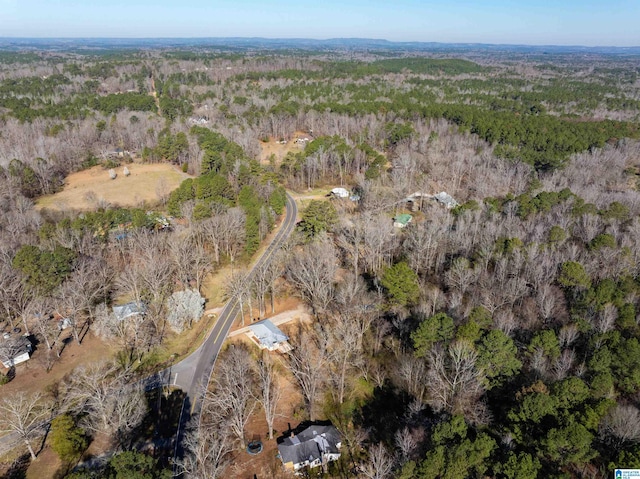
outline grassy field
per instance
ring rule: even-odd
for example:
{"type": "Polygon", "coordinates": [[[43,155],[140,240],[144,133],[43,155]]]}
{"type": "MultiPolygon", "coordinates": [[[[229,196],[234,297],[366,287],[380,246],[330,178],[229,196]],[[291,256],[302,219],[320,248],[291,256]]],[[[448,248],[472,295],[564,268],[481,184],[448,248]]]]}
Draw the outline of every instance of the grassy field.
{"type": "Polygon", "coordinates": [[[130,172],[130,176],[123,175],[123,166],[116,168],[117,177],[114,181],[110,179],[108,171],[98,166],[69,175],[65,180],[64,189],[59,193],[42,197],[37,202],[36,207],[57,210],[91,210],[106,203],[115,206],[140,206],[146,203],[156,203],[162,194],[166,195],[178,187],[183,180],[190,177],[172,165],[166,164],[137,164],[126,165],[130,172]]]}

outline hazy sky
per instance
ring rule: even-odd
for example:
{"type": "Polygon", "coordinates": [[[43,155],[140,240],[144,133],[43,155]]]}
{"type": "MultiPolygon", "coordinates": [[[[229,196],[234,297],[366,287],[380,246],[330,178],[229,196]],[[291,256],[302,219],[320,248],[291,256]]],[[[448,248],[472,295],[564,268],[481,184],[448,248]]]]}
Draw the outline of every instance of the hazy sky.
{"type": "Polygon", "coordinates": [[[312,1],[266,0],[0,0],[0,37],[198,37],[255,36],[275,38],[301,37],[322,39],[338,37],[382,38],[395,41],[417,41],[539,44],[640,46],[640,0],[386,0],[318,0],[312,1]]]}

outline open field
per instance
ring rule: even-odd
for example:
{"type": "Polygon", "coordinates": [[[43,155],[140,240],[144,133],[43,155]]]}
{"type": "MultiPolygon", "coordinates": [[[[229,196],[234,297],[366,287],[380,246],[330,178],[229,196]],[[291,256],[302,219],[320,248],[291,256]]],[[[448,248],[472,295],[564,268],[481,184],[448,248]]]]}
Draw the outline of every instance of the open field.
{"type": "Polygon", "coordinates": [[[112,205],[124,206],[128,207],[141,205],[145,202],[153,203],[159,201],[159,195],[167,195],[179,186],[182,181],[191,176],[182,172],[173,165],[163,163],[155,164],[133,164],[127,165],[131,174],[127,178],[123,173],[124,166],[116,168],[117,177],[114,181],[109,178],[108,170],[98,166],[69,175],[66,179],[63,191],[55,194],[42,197],[37,201],[37,208],[41,209],[64,210],[68,209],[81,210],[91,210],[106,202],[112,205]]]}

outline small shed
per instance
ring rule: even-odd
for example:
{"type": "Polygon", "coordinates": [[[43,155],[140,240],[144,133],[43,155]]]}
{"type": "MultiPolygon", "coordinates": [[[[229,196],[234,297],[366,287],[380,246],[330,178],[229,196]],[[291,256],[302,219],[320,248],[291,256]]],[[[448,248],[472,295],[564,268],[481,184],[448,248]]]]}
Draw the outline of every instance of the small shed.
{"type": "Polygon", "coordinates": [[[277,350],[284,353],[290,351],[292,348],[288,341],[289,338],[274,324],[270,320],[266,319],[249,326],[247,333],[248,337],[254,341],[261,349],[266,349],[270,351],[275,351],[277,350]]]}
{"type": "Polygon", "coordinates": [[[394,227],[401,228],[405,228],[412,220],[412,215],[408,214],[404,213],[406,214],[401,214],[394,217],[393,219],[394,223],[394,227]]]}

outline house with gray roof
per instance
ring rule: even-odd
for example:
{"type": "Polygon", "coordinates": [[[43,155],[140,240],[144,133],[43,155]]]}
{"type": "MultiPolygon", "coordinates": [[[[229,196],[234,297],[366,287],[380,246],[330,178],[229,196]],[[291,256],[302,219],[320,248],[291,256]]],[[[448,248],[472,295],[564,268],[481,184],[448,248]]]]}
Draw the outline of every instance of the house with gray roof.
{"type": "Polygon", "coordinates": [[[314,468],[320,466],[324,466],[329,462],[337,460],[340,456],[341,440],[340,434],[334,426],[330,425],[311,425],[297,434],[292,434],[288,437],[284,438],[278,445],[279,456],[284,464],[285,468],[296,472],[305,467],[314,468]]]}
{"type": "Polygon", "coordinates": [[[115,317],[118,321],[122,321],[129,318],[146,314],[146,307],[144,303],[140,302],[133,301],[122,305],[113,306],[112,310],[115,317]]]}
{"type": "Polygon", "coordinates": [[[435,200],[443,205],[448,209],[451,209],[457,206],[458,206],[458,202],[451,196],[447,193],[445,192],[441,192],[433,196],[435,200]]]}
{"type": "Polygon", "coordinates": [[[249,326],[247,334],[261,349],[266,349],[270,351],[274,351],[278,350],[283,353],[291,350],[292,348],[288,342],[288,336],[283,333],[271,320],[265,319],[249,326]]]}

